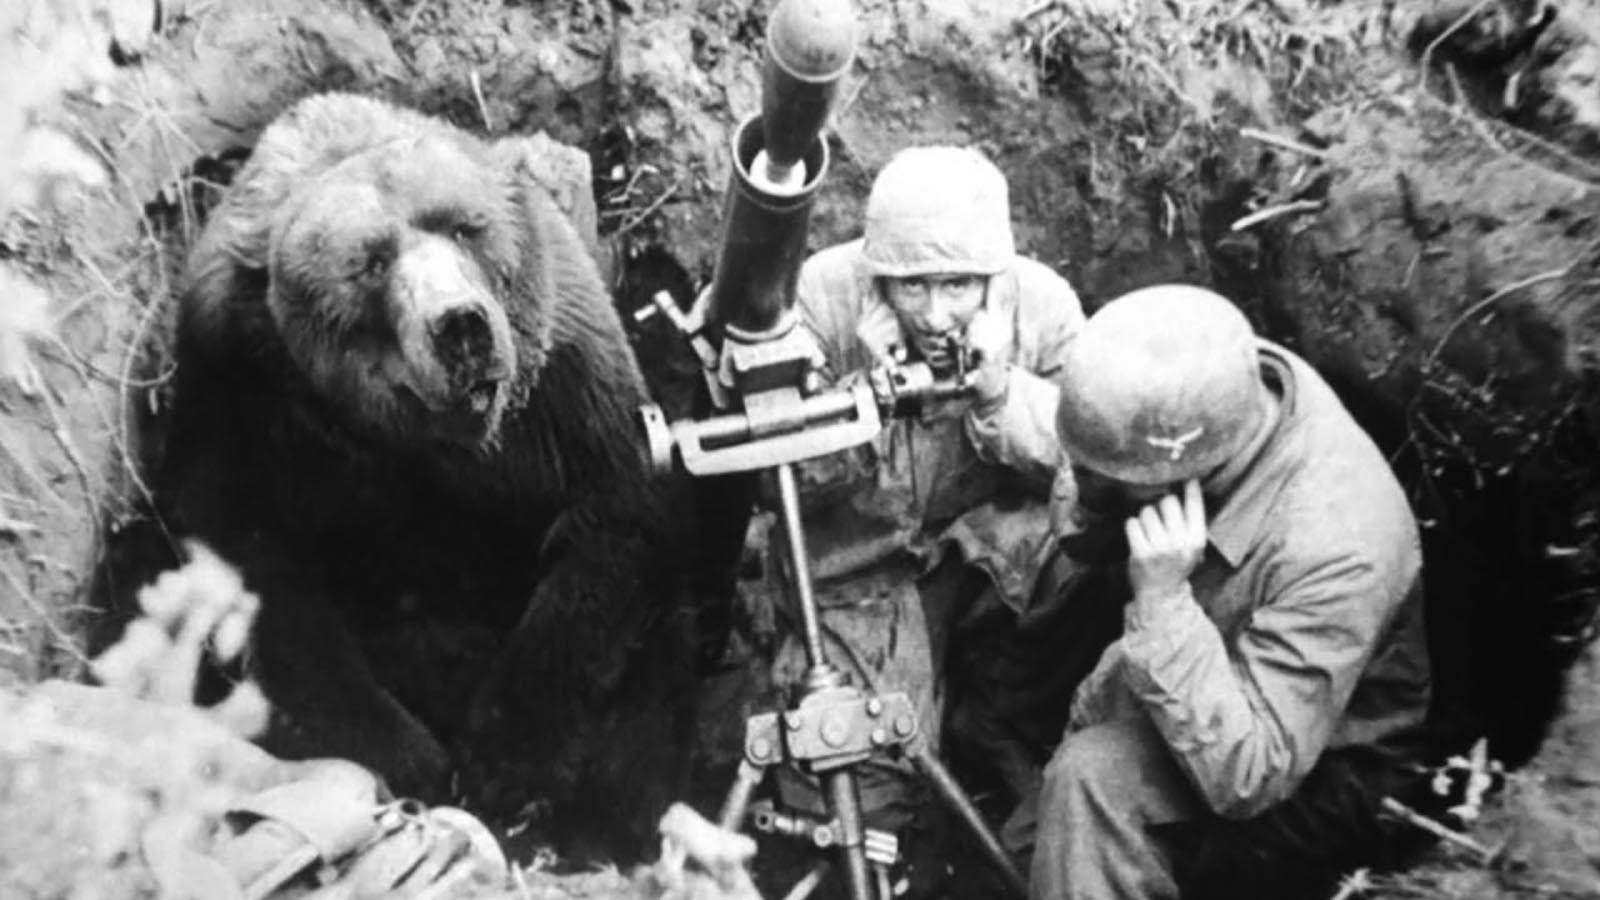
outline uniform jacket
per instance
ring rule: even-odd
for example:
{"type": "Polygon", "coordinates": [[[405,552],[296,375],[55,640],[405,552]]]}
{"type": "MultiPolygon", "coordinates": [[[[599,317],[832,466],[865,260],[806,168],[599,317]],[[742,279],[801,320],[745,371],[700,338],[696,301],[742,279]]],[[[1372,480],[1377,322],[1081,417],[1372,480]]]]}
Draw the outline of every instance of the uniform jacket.
{"type": "Polygon", "coordinates": [[[1288,797],[1326,749],[1365,746],[1377,750],[1410,748],[1429,701],[1429,668],[1424,637],[1419,535],[1406,497],[1383,457],[1318,374],[1303,360],[1281,347],[1262,342],[1263,373],[1281,392],[1280,416],[1266,444],[1236,473],[1226,472],[1220,509],[1207,509],[1209,540],[1205,556],[1184,591],[1143,612],[1129,604],[1124,636],[1109,648],[1075,695],[1071,729],[1132,712],[1148,714],[1211,809],[1227,817],[1249,817],[1288,797]]]}
{"type": "MultiPolygon", "coordinates": [[[[1061,457],[1053,426],[1063,348],[1084,321],[1080,302],[1066,281],[1041,263],[1018,256],[1010,267],[989,279],[985,308],[1009,327],[1007,391],[1002,402],[989,409],[943,409],[927,411],[920,419],[891,421],[870,444],[800,466],[801,492],[807,499],[807,532],[814,574],[821,580],[860,572],[897,557],[933,564],[942,548],[958,547],[968,561],[988,572],[1008,602],[1019,603],[1030,593],[1049,543],[1049,494],[1061,457]]],[[[797,307],[803,322],[816,336],[826,362],[825,371],[838,381],[859,377],[875,362],[855,331],[869,304],[886,304],[874,281],[860,266],[860,240],[823,250],[806,261],[799,278],[797,307]]]]}

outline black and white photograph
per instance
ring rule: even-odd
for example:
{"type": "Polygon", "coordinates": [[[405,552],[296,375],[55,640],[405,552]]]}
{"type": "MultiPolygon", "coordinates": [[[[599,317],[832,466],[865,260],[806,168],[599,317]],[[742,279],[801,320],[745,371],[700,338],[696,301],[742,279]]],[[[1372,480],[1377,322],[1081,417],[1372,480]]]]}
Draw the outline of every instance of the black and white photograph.
{"type": "Polygon", "coordinates": [[[1600,0],[0,0],[0,900],[1600,900],[1600,0]]]}

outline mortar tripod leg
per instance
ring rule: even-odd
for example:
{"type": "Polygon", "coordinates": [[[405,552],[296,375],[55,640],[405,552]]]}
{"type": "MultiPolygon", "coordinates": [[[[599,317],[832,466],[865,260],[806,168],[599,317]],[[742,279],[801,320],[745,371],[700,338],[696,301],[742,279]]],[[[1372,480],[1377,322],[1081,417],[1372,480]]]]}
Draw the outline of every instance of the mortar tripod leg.
{"type": "Polygon", "coordinates": [[[968,831],[976,840],[991,863],[1000,874],[1015,897],[1025,899],[1028,895],[1028,884],[981,815],[949,772],[921,741],[907,747],[907,754],[924,777],[929,781],[946,804],[960,819],[968,831]]]}
{"type": "Polygon", "coordinates": [[[730,831],[738,831],[742,826],[752,795],[765,776],[765,768],[751,763],[747,758],[740,762],[734,783],[730,789],[719,812],[719,825],[724,829],[730,831]]]}
{"type": "MultiPolygon", "coordinates": [[[[843,859],[846,878],[851,900],[874,900],[875,884],[870,876],[864,845],[865,838],[856,783],[850,766],[823,775],[834,817],[838,824],[840,849],[843,859]]],[[[893,900],[887,897],[876,900],[893,900]]]]}
{"type": "Polygon", "coordinates": [[[819,887],[831,864],[828,860],[820,860],[815,862],[805,875],[784,895],[783,900],[805,900],[819,887]]]}

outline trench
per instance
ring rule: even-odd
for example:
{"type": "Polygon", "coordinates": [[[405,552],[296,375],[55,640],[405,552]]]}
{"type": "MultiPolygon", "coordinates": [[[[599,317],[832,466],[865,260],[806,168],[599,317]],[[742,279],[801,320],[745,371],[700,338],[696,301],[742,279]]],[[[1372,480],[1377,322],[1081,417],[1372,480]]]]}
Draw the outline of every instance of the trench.
{"type": "MultiPolygon", "coordinates": [[[[1569,411],[1551,424],[1539,450],[1510,468],[1488,468],[1467,457],[1442,455],[1418,444],[1405,404],[1336,366],[1324,364],[1319,369],[1394,466],[1412,500],[1423,531],[1430,643],[1435,669],[1435,704],[1439,756],[1459,752],[1479,737],[1487,738],[1495,758],[1514,768],[1535,756],[1552,721],[1561,711],[1565,673],[1592,636],[1599,592],[1592,571],[1573,565],[1569,553],[1586,542],[1600,503],[1600,476],[1593,461],[1600,458],[1600,430],[1594,416],[1600,383],[1592,380],[1572,385],[1569,411]]],[[[679,337],[658,316],[642,324],[628,318],[638,357],[657,400],[675,417],[691,414],[701,372],[679,337]]],[[[667,290],[686,309],[694,286],[687,268],[660,244],[646,244],[621,254],[616,275],[616,303],[625,316],[642,307],[658,291],[667,290]]],[[[1297,335],[1279,323],[1272,297],[1254,297],[1247,287],[1230,283],[1226,266],[1213,259],[1219,288],[1244,304],[1254,301],[1262,335],[1294,346],[1297,335]]],[[[1169,263],[1161,258],[1126,257],[1118,261],[1118,272],[1144,272],[1169,263]]]]}
{"type": "MultiPolygon", "coordinates": [[[[1269,229],[1243,254],[1229,229],[1270,176],[1244,162],[1239,145],[1219,133],[1249,120],[1246,109],[1223,108],[1216,128],[1197,137],[1185,132],[1170,104],[1138,105],[1115,128],[1136,128],[1151,145],[1172,147],[1172,155],[1152,161],[1124,147],[1121,133],[1091,120],[1105,111],[1093,59],[1048,57],[1044,92],[1037,98],[995,100],[989,84],[946,58],[882,62],[859,96],[862,111],[834,135],[837,169],[814,213],[812,248],[851,235],[874,167],[890,147],[922,140],[979,142],[991,150],[1013,181],[1018,236],[1030,253],[1068,274],[1090,310],[1126,289],[1163,279],[1209,283],[1244,307],[1263,335],[1304,353],[1324,375],[1392,462],[1422,523],[1430,646],[1435,666],[1435,753],[1441,758],[1486,737],[1493,757],[1514,768],[1533,759],[1564,705],[1566,672],[1594,636],[1600,590],[1593,550],[1600,538],[1600,380],[1580,373],[1550,379],[1518,428],[1539,438],[1510,448],[1497,428],[1508,404],[1437,403],[1420,374],[1374,379],[1341,319],[1318,320],[1314,301],[1346,290],[1365,304],[1375,291],[1359,277],[1340,283],[1294,233],[1269,229]],[[1464,448],[1438,435],[1467,435],[1464,448]],[[902,97],[921,97],[913,116],[902,97]]],[[[703,137],[732,122],[727,105],[670,110],[685,148],[634,126],[660,112],[658,99],[610,76],[571,87],[546,73],[510,71],[487,83],[494,136],[545,130],[589,155],[603,267],[653,394],[674,419],[696,409],[699,364],[663,318],[633,315],[663,289],[684,309],[711,273],[722,185],[715,176],[720,145],[703,137]],[[667,190],[695,166],[699,187],[667,190]]],[[[181,177],[183,191],[149,197],[145,212],[173,253],[249,152],[237,143],[194,159],[181,177]]],[[[396,99],[481,134],[486,104],[463,78],[425,72],[390,94],[396,99]]],[[[110,536],[110,557],[140,557],[158,569],[172,562],[165,536],[135,525],[110,536]]],[[[139,455],[148,466],[162,451],[160,402],[135,401],[139,455]]],[[[721,42],[709,31],[696,46],[695,65],[726,74],[715,55],[749,54],[750,36],[735,29],[721,42]]],[[[1533,320],[1524,323],[1514,349],[1539,348],[1550,340],[1533,320]]],[[[1392,311],[1385,328],[1411,329],[1403,298],[1372,302],[1392,311]]],[[[160,372],[164,345],[155,339],[143,367],[145,377],[160,372]]],[[[723,506],[717,513],[730,531],[742,531],[744,510],[723,506]]],[[[1470,347],[1494,345],[1494,335],[1470,327],[1462,330],[1470,347]]],[[[400,35],[408,7],[387,13],[385,27],[400,35]]],[[[1372,235],[1362,251],[1370,257],[1382,235],[1372,235]]]]}
{"type": "MultiPolygon", "coordinates": [[[[1597,596],[1592,569],[1573,557],[1600,528],[1596,381],[1570,379],[1536,449],[1490,466],[1466,453],[1447,453],[1416,436],[1415,392],[1376,383],[1343,358],[1308,354],[1391,461],[1412,499],[1423,528],[1430,628],[1442,754],[1485,735],[1496,757],[1514,767],[1532,758],[1561,706],[1564,673],[1592,635],[1597,596]]],[[[1297,349],[1316,345],[1333,323],[1308,322],[1300,303],[1306,273],[1295,268],[1292,242],[1267,239],[1244,264],[1220,224],[1238,218],[1256,184],[1225,159],[1203,159],[1186,183],[1166,170],[1124,167],[1114,181],[1084,163],[1099,135],[1087,123],[1094,86],[1066,60],[1046,59],[1046,94],[1037,104],[996,103],[969,74],[947,63],[913,59],[870,86],[869,95],[945,96],[935,111],[956,119],[929,137],[945,140],[1021,134],[995,153],[1014,178],[1018,228],[1036,255],[1065,269],[1091,309],[1128,287],[1156,280],[1207,281],[1247,309],[1263,335],[1297,349]],[[1175,232],[1167,208],[1187,191],[1196,214],[1175,232]]],[[[696,360],[663,317],[635,317],[657,291],[668,291],[683,309],[710,273],[721,186],[708,180],[698,195],[670,199],[641,220],[634,189],[657,178],[672,160],[627,127],[643,101],[605,78],[566,92],[547,75],[511,73],[496,82],[497,135],[542,129],[585,150],[590,159],[605,271],[652,391],[672,417],[693,409],[699,376],[696,360]],[[664,230],[658,220],[693,203],[712,227],[664,230]]],[[[838,168],[814,216],[813,249],[848,232],[870,181],[870,161],[850,158],[862,145],[902,143],[921,137],[904,121],[886,120],[880,135],[853,124],[837,142],[838,168]]],[[[243,145],[193,160],[176,191],[150,198],[145,211],[178,256],[185,214],[203,215],[249,152],[243,145]],[[176,194],[193,207],[186,213],[171,201],[176,194]]],[[[393,92],[396,100],[481,133],[484,107],[470,86],[453,77],[416,80],[393,92]]],[[[160,416],[140,415],[143,458],[160,453],[160,416]]],[[[1138,114],[1172,138],[1171,112],[1157,106],[1138,114]]],[[[1444,431],[1469,431],[1474,422],[1437,422],[1444,431]]],[[[1209,149],[1220,158],[1228,149],[1214,143],[1209,149]]],[[[158,369],[159,346],[146,367],[158,369]]]]}

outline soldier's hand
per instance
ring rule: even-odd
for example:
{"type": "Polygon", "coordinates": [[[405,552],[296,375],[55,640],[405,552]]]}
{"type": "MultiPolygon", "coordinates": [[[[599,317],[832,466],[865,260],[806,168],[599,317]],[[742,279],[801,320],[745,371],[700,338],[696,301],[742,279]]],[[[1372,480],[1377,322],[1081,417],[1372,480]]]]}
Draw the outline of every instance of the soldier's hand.
{"type": "Polygon", "coordinates": [[[1206,517],[1199,481],[1191,479],[1184,484],[1182,498],[1171,493],[1146,506],[1135,516],[1128,519],[1125,526],[1130,550],[1128,570],[1135,603],[1151,603],[1167,599],[1182,590],[1203,556],[1207,538],[1206,517]]]}
{"type": "Polygon", "coordinates": [[[993,406],[1003,400],[1007,392],[1008,370],[1005,355],[1008,339],[1004,319],[981,309],[969,323],[965,338],[968,348],[978,356],[979,364],[970,376],[974,392],[973,400],[980,407],[993,406]]]}

